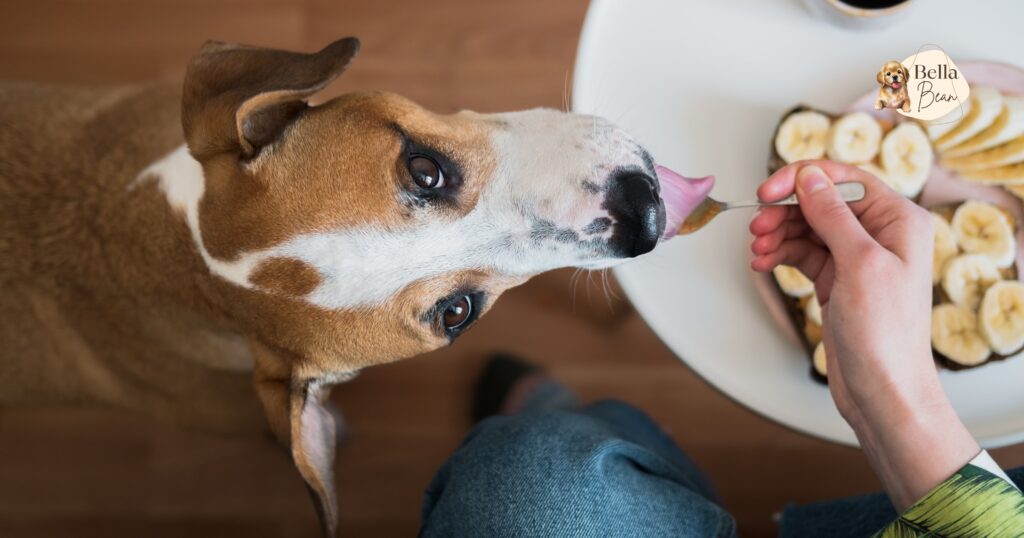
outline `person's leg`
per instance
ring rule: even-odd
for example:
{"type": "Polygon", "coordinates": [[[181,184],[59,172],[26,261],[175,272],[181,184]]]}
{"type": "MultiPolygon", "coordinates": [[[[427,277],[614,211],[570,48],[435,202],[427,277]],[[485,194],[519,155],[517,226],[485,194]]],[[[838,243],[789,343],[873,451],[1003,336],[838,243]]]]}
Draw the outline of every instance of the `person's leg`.
{"type": "Polygon", "coordinates": [[[735,536],[734,519],[713,501],[713,493],[698,469],[643,413],[621,402],[601,402],[582,408],[571,405],[550,381],[536,382],[542,401],[559,403],[550,407],[524,397],[519,414],[492,417],[479,424],[439,471],[428,487],[424,503],[421,536],[549,537],[558,536],[735,536]]]}
{"type": "MultiPolygon", "coordinates": [[[[872,535],[899,517],[887,496],[882,493],[872,494],[803,505],[792,505],[785,507],[780,524],[780,538],[800,538],[808,536],[827,536],[839,538],[859,538],[872,535]]],[[[1008,476],[1020,487],[1024,487],[1024,467],[1008,470],[1008,476]]]]}

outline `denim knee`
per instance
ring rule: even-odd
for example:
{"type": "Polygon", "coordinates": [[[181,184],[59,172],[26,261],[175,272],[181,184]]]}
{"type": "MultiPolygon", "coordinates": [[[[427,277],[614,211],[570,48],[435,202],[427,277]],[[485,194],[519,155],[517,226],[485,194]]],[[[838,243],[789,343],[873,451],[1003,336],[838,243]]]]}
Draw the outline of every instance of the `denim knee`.
{"type": "Polygon", "coordinates": [[[732,519],[721,508],[686,487],[684,478],[671,463],[641,446],[617,436],[599,419],[579,412],[559,410],[489,419],[480,424],[438,473],[430,485],[425,499],[423,536],[662,536],[673,535],[732,536],[732,519]]]}

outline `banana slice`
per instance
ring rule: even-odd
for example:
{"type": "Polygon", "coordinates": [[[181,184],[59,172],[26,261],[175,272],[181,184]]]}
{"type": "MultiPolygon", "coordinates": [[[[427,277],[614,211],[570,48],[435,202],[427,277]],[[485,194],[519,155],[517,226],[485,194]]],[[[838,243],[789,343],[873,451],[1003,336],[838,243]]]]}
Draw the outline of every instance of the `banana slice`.
{"type": "Polygon", "coordinates": [[[996,352],[1004,356],[1010,355],[1024,347],[1024,284],[1018,281],[1001,281],[991,286],[986,292],[982,300],[978,314],[979,328],[990,347],[996,352]]]}
{"type": "Polygon", "coordinates": [[[986,185],[1024,185],[1024,162],[994,168],[961,172],[959,173],[961,178],[968,181],[986,185]]]}
{"type": "Polygon", "coordinates": [[[775,149],[779,156],[787,163],[808,159],[819,159],[825,157],[826,147],[831,120],[823,114],[812,111],[803,111],[788,115],[778,129],[775,140],[775,149]]]}
{"type": "Polygon", "coordinates": [[[990,126],[1002,111],[1003,99],[1002,94],[996,89],[989,87],[972,88],[969,98],[972,102],[970,111],[956,127],[935,140],[935,147],[941,152],[949,149],[973,137],[990,126]]]}
{"type": "Polygon", "coordinates": [[[819,327],[823,325],[822,318],[822,311],[821,306],[817,299],[816,294],[812,294],[808,299],[804,308],[804,312],[808,320],[819,326],[819,327]]]}
{"type": "Polygon", "coordinates": [[[941,279],[945,265],[951,259],[957,255],[959,251],[952,228],[948,222],[941,216],[933,212],[932,215],[935,221],[934,251],[933,262],[933,285],[938,284],[941,279]]]}
{"type": "Polygon", "coordinates": [[[931,342],[934,350],[953,362],[966,366],[974,366],[984,363],[992,353],[986,341],[978,329],[977,317],[972,310],[945,302],[932,308],[932,333],[931,342]]]}
{"type": "Polygon", "coordinates": [[[860,169],[874,176],[891,188],[895,189],[887,173],[881,168],[875,164],[870,162],[855,165],[860,169]]]}
{"type": "Polygon", "coordinates": [[[881,162],[893,188],[905,196],[910,198],[917,197],[928,178],[933,160],[933,152],[927,136],[918,124],[911,122],[904,122],[892,129],[884,138],[881,148],[881,162]]]}
{"type": "Polygon", "coordinates": [[[1024,185],[1008,185],[1003,187],[1011,193],[1024,200],[1024,185]]]}
{"type": "Polygon", "coordinates": [[[866,163],[874,159],[878,153],[882,135],[881,127],[874,117],[864,112],[856,112],[845,115],[832,124],[829,134],[827,153],[829,159],[849,164],[866,163]]]}
{"type": "Polygon", "coordinates": [[[819,342],[815,347],[812,358],[813,367],[816,373],[824,377],[827,377],[827,361],[823,342],[819,342]]]}
{"type": "Polygon", "coordinates": [[[925,122],[925,127],[930,138],[934,141],[940,138],[953,129],[964,119],[969,115],[971,108],[971,98],[964,102],[961,107],[956,107],[948,113],[939,118],[925,122]]]}
{"type": "Polygon", "coordinates": [[[966,308],[972,311],[976,311],[985,291],[991,285],[1000,280],[1000,274],[998,269],[989,257],[979,254],[965,254],[953,258],[946,264],[942,280],[942,289],[953,303],[966,308]]]}
{"type": "Polygon", "coordinates": [[[993,261],[996,267],[1004,268],[1014,264],[1016,253],[1016,242],[1013,229],[1005,214],[995,206],[984,202],[968,201],[959,206],[952,217],[950,225],[957,244],[965,253],[985,255],[993,261]]]}
{"type": "Polygon", "coordinates": [[[957,157],[972,154],[1001,145],[1019,136],[1024,135],[1024,99],[1017,97],[1003,97],[1003,109],[990,126],[971,138],[943,152],[943,157],[957,157]]]}
{"type": "Polygon", "coordinates": [[[779,265],[773,269],[773,274],[778,284],[785,294],[797,298],[801,298],[814,293],[814,283],[804,275],[795,267],[783,265],[779,265]]]}
{"type": "Polygon", "coordinates": [[[940,162],[943,166],[961,173],[999,167],[1017,163],[1024,162],[1024,134],[998,146],[976,153],[960,157],[943,158],[940,162]]]}

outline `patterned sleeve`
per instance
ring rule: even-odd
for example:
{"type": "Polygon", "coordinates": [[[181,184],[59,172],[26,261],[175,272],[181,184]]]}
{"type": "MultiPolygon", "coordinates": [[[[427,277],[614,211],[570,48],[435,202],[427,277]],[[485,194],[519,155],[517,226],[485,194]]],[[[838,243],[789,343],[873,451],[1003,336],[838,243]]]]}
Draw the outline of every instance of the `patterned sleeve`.
{"type": "Polygon", "coordinates": [[[948,538],[973,537],[1024,537],[1024,496],[1012,483],[971,462],[966,465],[901,514],[898,519],[877,533],[875,537],[881,538],[928,537],[948,538]]]}

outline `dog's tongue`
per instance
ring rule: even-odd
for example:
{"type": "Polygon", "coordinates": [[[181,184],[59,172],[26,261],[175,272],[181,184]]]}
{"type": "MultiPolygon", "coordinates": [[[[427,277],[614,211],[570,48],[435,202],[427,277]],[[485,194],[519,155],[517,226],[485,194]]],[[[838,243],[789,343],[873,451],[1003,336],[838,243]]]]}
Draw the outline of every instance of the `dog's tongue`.
{"type": "Polygon", "coordinates": [[[902,83],[894,82],[890,85],[894,88],[892,89],[899,89],[902,83]]]}
{"type": "Polygon", "coordinates": [[[665,205],[666,213],[666,225],[663,239],[668,239],[677,235],[682,224],[686,218],[700,203],[706,199],[714,184],[714,176],[708,176],[701,178],[686,178],[663,166],[656,165],[656,171],[661,187],[661,195],[665,205]]]}

